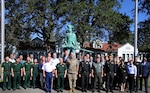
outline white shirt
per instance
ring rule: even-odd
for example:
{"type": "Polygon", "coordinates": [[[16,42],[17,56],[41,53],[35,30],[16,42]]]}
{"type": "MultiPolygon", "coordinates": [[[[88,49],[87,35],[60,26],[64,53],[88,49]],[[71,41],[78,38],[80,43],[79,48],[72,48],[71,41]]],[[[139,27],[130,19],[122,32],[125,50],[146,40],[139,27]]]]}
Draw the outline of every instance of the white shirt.
{"type": "Polygon", "coordinates": [[[56,67],[57,64],[60,63],[59,59],[57,58],[52,58],[51,61],[52,64],[56,67]]]}
{"type": "Polygon", "coordinates": [[[48,63],[44,63],[42,67],[42,71],[43,70],[47,72],[51,72],[55,69],[57,68],[50,62],[46,62],[48,63]]]}
{"type": "Polygon", "coordinates": [[[32,58],[30,58],[30,61],[33,62],[35,60],[32,58]]]}
{"type": "Polygon", "coordinates": [[[147,63],[145,62],[142,64],[145,65],[147,63]]]}
{"type": "Polygon", "coordinates": [[[68,57],[69,56],[65,56],[64,61],[66,61],[68,57]]]}
{"type": "Polygon", "coordinates": [[[10,57],[9,61],[13,63],[15,63],[15,59],[11,59],[10,57]]]}

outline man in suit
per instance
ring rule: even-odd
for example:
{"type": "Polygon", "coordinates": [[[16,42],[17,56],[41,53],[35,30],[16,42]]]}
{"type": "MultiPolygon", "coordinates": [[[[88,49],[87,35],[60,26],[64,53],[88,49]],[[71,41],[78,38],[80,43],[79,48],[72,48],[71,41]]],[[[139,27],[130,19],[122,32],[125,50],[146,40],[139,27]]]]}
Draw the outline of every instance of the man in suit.
{"type": "Polygon", "coordinates": [[[142,76],[144,80],[145,88],[145,92],[148,93],[148,79],[150,68],[150,63],[148,61],[147,63],[147,58],[144,57],[144,59],[142,63],[142,76]]]}
{"type": "Polygon", "coordinates": [[[65,50],[64,53],[63,58],[63,62],[66,63],[68,56],[69,55],[67,50],[65,50]]]}

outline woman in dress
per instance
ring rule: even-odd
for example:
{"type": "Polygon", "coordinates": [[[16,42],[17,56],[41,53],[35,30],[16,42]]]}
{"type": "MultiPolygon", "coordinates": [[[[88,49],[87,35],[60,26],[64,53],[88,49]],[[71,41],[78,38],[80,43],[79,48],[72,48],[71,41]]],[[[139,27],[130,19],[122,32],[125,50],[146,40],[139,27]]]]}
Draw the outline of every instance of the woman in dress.
{"type": "Polygon", "coordinates": [[[120,77],[121,90],[123,93],[125,89],[125,85],[127,77],[127,68],[125,64],[123,59],[120,61],[121,63],[119,67],[120,77]]]}

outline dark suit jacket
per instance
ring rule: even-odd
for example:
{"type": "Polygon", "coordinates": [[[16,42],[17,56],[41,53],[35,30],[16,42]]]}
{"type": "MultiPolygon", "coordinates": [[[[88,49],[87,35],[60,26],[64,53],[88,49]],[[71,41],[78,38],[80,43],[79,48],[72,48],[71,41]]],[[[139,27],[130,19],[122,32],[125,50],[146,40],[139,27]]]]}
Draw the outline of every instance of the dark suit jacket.
{"type": "Polygon", "coordinates": [[[143,61],[142,63],[142,76],[144,77],[148,77],[150,70],[150,63],[148,62],[146,62],[145,66],[143,61]]]}

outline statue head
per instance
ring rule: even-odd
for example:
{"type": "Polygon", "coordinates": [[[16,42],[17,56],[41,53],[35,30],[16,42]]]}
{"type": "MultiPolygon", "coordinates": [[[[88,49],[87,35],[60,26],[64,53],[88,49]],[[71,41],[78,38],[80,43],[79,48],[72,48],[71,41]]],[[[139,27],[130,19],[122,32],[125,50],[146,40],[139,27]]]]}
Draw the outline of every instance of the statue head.
{"type": "Polygon", "coordinates": [[[73,31],[74,26],[72,25],[68,25],[67,28],[68,26],[68,30],[71,34],[73,31]]]}

